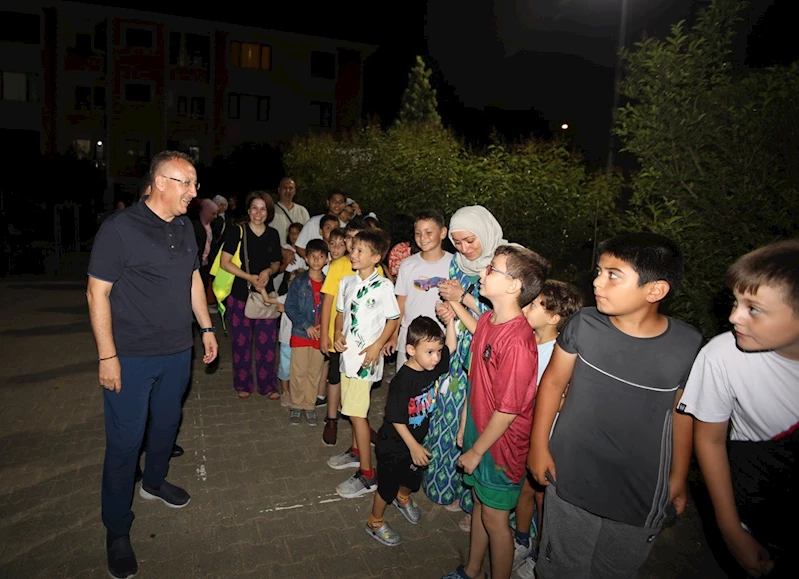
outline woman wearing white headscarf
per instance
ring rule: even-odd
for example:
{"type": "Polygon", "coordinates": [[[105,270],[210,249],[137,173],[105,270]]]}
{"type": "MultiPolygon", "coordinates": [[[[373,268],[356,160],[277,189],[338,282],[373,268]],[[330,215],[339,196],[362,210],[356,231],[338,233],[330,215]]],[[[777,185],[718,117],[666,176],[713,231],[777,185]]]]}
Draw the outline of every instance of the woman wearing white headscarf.
{"type": "MultiPolygon", "coordinates": [[[[458,334],[456,351],[451,352],[449,373],[440,386],[435,407],[430,417],[430,425],[425,447],[432,452],[429,466],[425,473],[424,484],[425,492],[432,501],[444,505],[453,505],[453,510],[458,509],[458,500],[465,511],[471,512],[471,495],[462,482],[462,476],[457,469],[457,462],[460,452],[456,440],[460,417],[468,388],[468,358],[473,335],[459,319],[456,324],[458,334]]],[[[503,237],[502,228],[492,214],[481,205],[460,208],[450,219],[449,236],[457,251],[450,264],[449,279],[438,286],[442,300],[462,303],[475,319],[491,308],[489,304],[479,298],[479,274],[490,262],[497,247],[508,242],[503,237]]]]}

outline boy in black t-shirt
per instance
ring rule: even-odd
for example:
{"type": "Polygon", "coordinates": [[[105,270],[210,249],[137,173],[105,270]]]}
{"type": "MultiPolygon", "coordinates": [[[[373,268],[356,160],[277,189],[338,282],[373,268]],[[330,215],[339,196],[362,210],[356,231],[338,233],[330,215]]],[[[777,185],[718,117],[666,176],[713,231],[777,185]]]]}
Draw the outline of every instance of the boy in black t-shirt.
{"type": "Polygon", "coordinates": [[[422,477],[422,468],[428,465],[431,453],[421,445],[429,429],[429,414],[434,406],[439,384],[439,378],[449,370],[449,351],[455,346],[456,338],[454,319],[447,324],[446,339],[437,322],[427,316],[419,316],[413,320],[408,329],[406,351],[409,358],[391,381],[383,424],[379,431],[376,452],[379,478],[371,515],[365,526],[366,532],[384,545],[397,547],[402,541],[402,537],[382,518],[388,503],[393,503],[411,524],[418,524],[421,519],[421,512],[409,495],[419,489],[422,477]]]}

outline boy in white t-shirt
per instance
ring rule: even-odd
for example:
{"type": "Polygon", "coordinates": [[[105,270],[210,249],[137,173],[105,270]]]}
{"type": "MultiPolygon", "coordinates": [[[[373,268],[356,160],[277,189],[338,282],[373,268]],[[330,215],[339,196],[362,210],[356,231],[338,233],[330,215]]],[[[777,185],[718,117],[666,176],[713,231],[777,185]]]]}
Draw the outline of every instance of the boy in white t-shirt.
{"type": "Polygon", "coordinates": [[[380,230],[366,229],[357,234],[353,240],[350,261],[355,274],[344,277],[341,281],[336,302],[335,333],[334,348],[340,353],[341,387],[341,413],[350,417],[353,433],[353,446],[342,455],[337,455],[328,460],[328,465],[336,469],[348,466],[356,458],[359,467],[354,476],[338,485],[336,491],[342,498],[353,498],[375,491],[377,479],[371,459],[370,428],[367,420],[372,383],[382,381],[383,363],[382,349],[388,339],[394,334],[400,315],[392,283],[378,273],[376,267],[388,251],[388,236],[380,230]]]}
{"type": "Polygon", "coordinates": [[[799,455],[799,240],[790,240],[765,246],[739,258],[727,271],[727,281],[734,294],[735,304],[729,319],[734,330],[715,337],[700,352],[694,363],[678,410],[695,417],[694,443],[699,463],[713,504],[719,529],[731,553],[749,576],[756,577],[767,574],[769,578],[794,577],[799,564],[796,547],[799,532],[793,516],[799,511],[799,470],[796,466],[799,455]]]}
{"type": "Polygon", "coordinates": [[[447,229],[443,216],[436,210],[426,210],[416,214],[414,222],[414,239],[421,251],[407,258],[401,262],[395,286],[395,291],[401,314],[401,322],[395,333],[383,348],[383,355],[388,356],[397,351],[397,368],[401,368],[406,362],[406,340],[408,328],[411,322],[419,316],[425,316],[435,320],[443,327],[437,317],[435,307],[439,299],[438,283],[449,278],[449,268],[453,255],[442,248],[442,241],[447,237],[447,229]]]}

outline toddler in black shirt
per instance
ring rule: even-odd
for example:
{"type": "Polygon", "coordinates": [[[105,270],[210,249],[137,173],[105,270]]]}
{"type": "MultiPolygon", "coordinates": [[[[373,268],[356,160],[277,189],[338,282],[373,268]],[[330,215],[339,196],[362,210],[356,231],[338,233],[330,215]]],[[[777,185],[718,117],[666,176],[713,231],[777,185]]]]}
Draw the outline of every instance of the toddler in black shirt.
{"type": "Polygon", "coordinates": [[[378,486],[375,494],[371,516],[365,526],[366,532],[384,545],[395,546],[402,542],[402,537],[383,518],[388,503],[393,503],[411,524],[419,524],[422,513],[409,494],[418,490],[422,479],[422,471],[429,463],[430,452],[421,445],[429,429],[429,415],[435,403],[441,376],[448,371],[450,350],[454,347],[456,338],[454,320],[448,320],[445,345],[445,335],[436,321],[426,316],[419,316],[409,325],[406,349],[408,358],[390,383],[384,422],[379,431],[376,452],[378,472],[378,486]]]}

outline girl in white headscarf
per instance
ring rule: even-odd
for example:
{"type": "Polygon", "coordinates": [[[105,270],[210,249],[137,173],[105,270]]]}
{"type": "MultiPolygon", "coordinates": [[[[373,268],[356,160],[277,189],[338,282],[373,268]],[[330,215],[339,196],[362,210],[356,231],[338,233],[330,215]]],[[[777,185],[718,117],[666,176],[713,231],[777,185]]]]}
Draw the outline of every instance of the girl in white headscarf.
{"type": "MultiPolygon", "coordinates": [[[[459,422],[468,387],[468,356],[473,335],[462,322],[457,321],[458,338],[456,350],[451,353],[449,373],[440,386],[435,407],[430,417],[430,427],[425,446],[432,454],[429,467],[425,472],[424,484],[425,492],[432,501],[444,505],[452,505],[451,511],[460,508],[471,513],[471,494],[462,483],[462,476],[457,469],[457,460],[460,454],[456,441],[459,422]]],[[[497,247],[508,243],[503,237],[502,228],[492,214],[481,205],[462,207],[450,219],[449,236],[457,251],[451,262],[449,280],[438,285],[442,300],[462,303],[475,319],[490,308],[490,304],[480,300],[479,291],[479,274],[490,262],[497,247]]]]}

